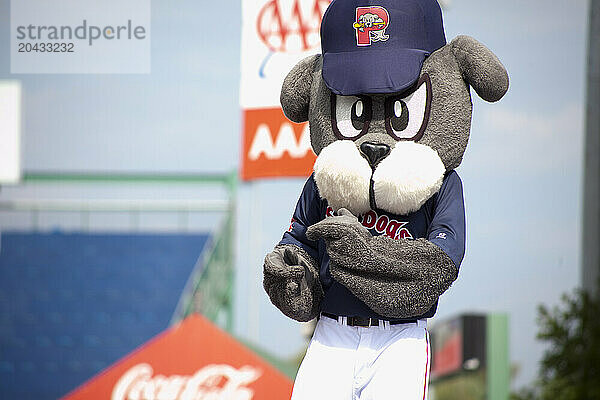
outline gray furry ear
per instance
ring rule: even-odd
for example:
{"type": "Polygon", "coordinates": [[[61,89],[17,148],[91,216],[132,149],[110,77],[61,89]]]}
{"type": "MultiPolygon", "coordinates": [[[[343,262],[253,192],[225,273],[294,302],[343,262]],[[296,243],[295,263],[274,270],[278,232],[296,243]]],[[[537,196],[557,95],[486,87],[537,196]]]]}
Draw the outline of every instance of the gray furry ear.
{"type": "Polygon", "coordinates": [[[285,116],[292,121],[298,123],[304,122],[308,120],[308,115],[310,95],[310,90],[312,82],[314,69],[320,55],[314,55],[301,60],[287,75],[283,83],[280,96],[280,100],[285,116]]]}
{"type": "Polygon", "coordinates": [[[495,54],[482,44],[473,38],[468,36],[457,36],[451,43],[451,47],[460,69],[464,80],[472,86],[481,98],[489,102],[494,102],[499,100],[504,96],[508,89],[509,85],[509,79],[507,71],[495,54]]]}

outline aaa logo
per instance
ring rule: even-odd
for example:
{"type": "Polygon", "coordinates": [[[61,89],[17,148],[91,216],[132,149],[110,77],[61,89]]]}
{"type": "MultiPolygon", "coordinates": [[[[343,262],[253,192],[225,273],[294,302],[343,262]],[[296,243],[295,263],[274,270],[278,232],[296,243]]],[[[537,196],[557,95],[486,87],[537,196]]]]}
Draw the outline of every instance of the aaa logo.
{"type": "Polygon", "coordinates": [[[331,0],[312,0],[312,5],[309,1],[293,0],[269,0],[258,14],[257,25],[257,33],[262,42],[273,52],[304,52],[319,46],[320,42],[319,34],[321,21],[324,12],[331,0]]]}
{"type": "Polygon", "coordinates": [[[285,116],[282,109],[274,107],[266,109],[252,109],[244,110],[244,137],[243,141],[242,180],[250,180],[260,178],[280,176],[293,176],[306,177],[311,174],[316,157],[312,150],[308,123],[298,124],[291,123],[285,116]]]}
{"type": "Polygon", "coordinates": [[[372,44],[372,42],[385,41],[389,39],[389,35],[385,35],[385,31],[389,24],[389,14],[385,8],[378,6],[374,6],[370,7],[360,7],[356,8],[356,20],[353,26],[356,31],[357,46],[368,46],[372,44]]]}

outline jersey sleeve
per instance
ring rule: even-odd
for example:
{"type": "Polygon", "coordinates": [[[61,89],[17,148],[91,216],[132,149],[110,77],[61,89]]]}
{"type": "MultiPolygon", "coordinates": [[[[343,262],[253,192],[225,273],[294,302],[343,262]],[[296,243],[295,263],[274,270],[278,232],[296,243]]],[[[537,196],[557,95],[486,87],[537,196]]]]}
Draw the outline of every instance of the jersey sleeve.
{"type": "Polygon", "coordinates": [[[446,177],[438,194],[438,198],[434,206],[432,222],[429,228],[427,239],[442,249],[453,261],[458,269],[464,257],[465,249],[465,239],[466,233],[464,204],[462,184],[459,176],[455,171],[451,171],[446,177]]]}
{"type": "Polygon", "coordinates": [[[308,227],[318,222],[324,218],[322,207],[323,203],[318,193],[316,185],[312,175],[305,184],[302,192],[295,209],[291,222],[290,228],[284,234],[282,239],[279,244],[292,244],[301,247],[310,254],[315,260],[319,260],[318,242],[309,240],[306,236],[306,231],[308,227]]]}

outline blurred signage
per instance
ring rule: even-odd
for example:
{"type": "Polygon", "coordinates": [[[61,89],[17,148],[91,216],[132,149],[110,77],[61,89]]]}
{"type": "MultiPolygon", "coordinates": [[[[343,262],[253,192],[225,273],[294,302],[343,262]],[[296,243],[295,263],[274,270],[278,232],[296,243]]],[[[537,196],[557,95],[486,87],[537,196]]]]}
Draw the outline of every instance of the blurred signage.
{"type": "Polygon", "coordinates": [[[450,374],[461,369],[462,365],[462,346],[463,338],[462,325],[460,319],[455,319],[436,326],[432,337],[432,361],[431,376],[435,378],[450,374]]]}
{"type": "Polygon", "coordinates": [[[246,386],[257,380],[261,374],[260,370],[249,367],[244,367],[239,370],[225,364],[207,366],[197,371],[192,375],[188,376],[177,375],[167,376],[155,374],[151,365],[147,364],[138,364],[127,371],[117,382],[112,392],[111,400],[143,400],[152,398],[159,399],[201,399],[210,395],[210,399],[249,399],[253,398],[253,391],[246,386]],[[219,387],[221,381],[227,382],[219,387]]]}
{"type": "Polygon", "coordinates": [[[243,180],[249,180],[269,177],[310,176],[315,158],[311,147],[308,123],[299,124],[293,123],[285,117],[281,108],[274,107],[262,109],[249,109],[243,111],[244,131],[243,149],[244,155],[243,166],[241,174],[243,180]]]}
{"type": "Polygon", "coordinates": [[[330,0],[242,0],[241,80],[240,87],[240,103],[243,114],[241,176],[244,180],[272,177],[297,176],[309,176],[316,157],[311,150],[307,124],[294,124],[286,119],[280,107],[279,98],[283,79],[296,63],[306,57],[320,52],[320,22],[330,0]]]}
{"type": "Polygon", "coordinates": [[[66,396],[62,400],[97,399],[126,400],[209,400],[229,399],[244,400],[257,399],[290,398],[293,382],[204,318],[198,315],[192,315],[178,325],[153,339],[66,396]]]}
{"type": "Polygon", "coordinates": [[[16,183],[20,180],[21,174],[21,157],[20,153],[21,123],[21,86],[19,81],[0,81],[0,184],[7,183],[16,183]]]}
{"type": "Polygon", "coordinates": [[[433,381],[463,371],[473,371],[485,367],[486,355],[486,317],[478,315],[464,315],[448,321],[435,324],[430,331],[432,350],[432,358],[431,375],[433,381]]]}

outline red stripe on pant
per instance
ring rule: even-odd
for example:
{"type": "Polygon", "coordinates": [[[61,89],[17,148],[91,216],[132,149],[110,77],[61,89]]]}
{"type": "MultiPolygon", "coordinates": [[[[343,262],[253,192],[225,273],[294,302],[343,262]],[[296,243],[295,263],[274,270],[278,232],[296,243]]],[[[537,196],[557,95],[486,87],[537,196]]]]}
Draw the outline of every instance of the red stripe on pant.
{"type": "Polygon", "coordinates": [[[427,389],[428,383],[429,361],[429,336],[427,330],[426,333],[426,357],[427,355],[426,361],[425,378],[424,383],[423,400],[426,400],[427,389]]]}

